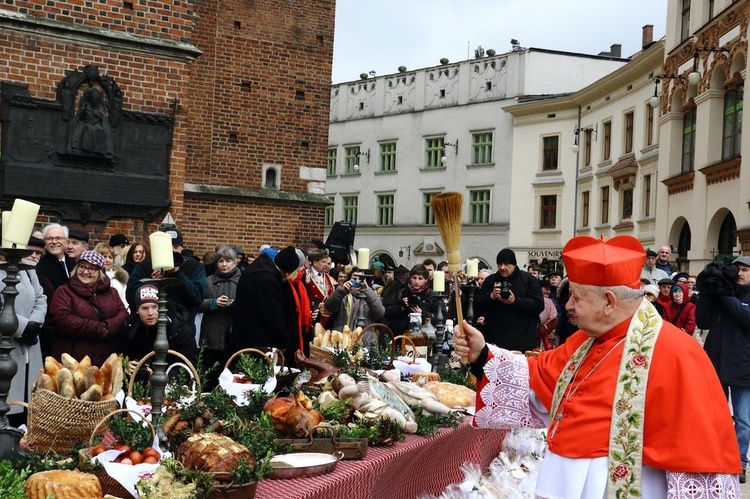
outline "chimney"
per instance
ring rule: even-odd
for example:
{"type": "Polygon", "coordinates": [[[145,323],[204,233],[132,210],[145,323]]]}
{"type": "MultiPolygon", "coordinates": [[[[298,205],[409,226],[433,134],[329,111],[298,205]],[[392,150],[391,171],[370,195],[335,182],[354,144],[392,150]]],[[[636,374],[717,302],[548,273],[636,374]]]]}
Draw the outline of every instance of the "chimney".
{"type": "Polygon", "coordinates": [[[611,56],[617,58],[621,58],[621,44],[613,44],[611,45],[610,54],[611,56]]]}
{"type": "Polygon", "coordinates": [[[650,46],[653,42],[653,25],[645,25],[642,29],[642,49],[645,49],[650,46]]]}

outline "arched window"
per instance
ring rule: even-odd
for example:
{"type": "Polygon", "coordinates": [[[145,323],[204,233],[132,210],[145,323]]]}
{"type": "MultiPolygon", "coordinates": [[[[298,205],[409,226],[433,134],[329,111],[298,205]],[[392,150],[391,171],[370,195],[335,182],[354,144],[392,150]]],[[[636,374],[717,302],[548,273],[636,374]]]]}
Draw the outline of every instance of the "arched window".
{"type": "Polygon", "coordinates": [[[742,121],[744,82],[740,82],[738,85],[728,86],[725,95],[724,101],[723,124],[722,147],[722,159],[727,160],[739,156],[740,152],[742,121]]]}
{"type": "Polygon", "coordinates": [[[737,229],[735,219],[731,212],[726,215],[723,221],[719,232],[718,241],[718,258],[724,257],[726,258],[732,256],[736,240],[737,239],[735,233],[737,229]]]}

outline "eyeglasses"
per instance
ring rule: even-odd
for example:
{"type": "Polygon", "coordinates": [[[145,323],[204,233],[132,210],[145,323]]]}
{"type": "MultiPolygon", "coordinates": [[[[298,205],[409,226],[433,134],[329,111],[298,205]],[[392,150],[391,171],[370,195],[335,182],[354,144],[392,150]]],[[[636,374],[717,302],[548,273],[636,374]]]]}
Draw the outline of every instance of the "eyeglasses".
{"type": "Polygon", "coordinates": [[[81,272],[86,273],[92,274],[100,270],[99,269],[98,267],[80,266],[78,267],[81,272]]]}
{"type": "Polygon", "coordinates": [[[43,251],[41,250],[33,250],[32,253],[34,255],[43,255],[43,251]]]}
{"type": "Polygon", "coordinates": [[[50,242],[61,242],[66,240],[66,238],[61,236],[49,237],[50,236],[46,237],[45,236],[45,241],[50,242]]]}

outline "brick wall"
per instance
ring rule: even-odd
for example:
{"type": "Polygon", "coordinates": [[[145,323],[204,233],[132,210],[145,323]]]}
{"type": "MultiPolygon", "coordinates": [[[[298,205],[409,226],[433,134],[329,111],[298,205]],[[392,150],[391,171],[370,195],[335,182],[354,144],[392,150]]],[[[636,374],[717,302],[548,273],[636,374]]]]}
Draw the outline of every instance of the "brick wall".
{"type": "MultiPolygon", "coordinates": [[[[174,43],[193,43],[204,54],[192,62],[113,46],[106,42],[94,43],[83,37],[79,40],[18,31],[9,24],[0,26],[0,79],[27,83],[33,97],[55,99],[56,84],[67,71],[91,64],[98,65],[102,73],[113,76],[124,93],[123,107],[129,110],[167,114],[178,101],[171,161],[169,210],[184,233],[190,247],[203,253],[219,242],[257,246],[266,242],[307,244],[311,238],[323,238],[323,206],[300,204],[283,205],[255,200],[186,198],[184,182],[260,189],[263,163],[281,164],[281,189],[307,193],[307,182],[299,177],[300,166],[325,168],[335,5],[335,0],[302,0],[294,2],[267,0],[156,1],[150,0],[115,1],[85,0],[5,0],[0,8],[34,17],[49,23],[77,27],[82,33],[102,29],[174,43]],[[220,222],[217,217],[235,215],[238,226],[220,222]]],[[[109,235],[120,232],[140,241],[164,218],[161,212],[151,224],[139,219],[110,220],[108,224],[81,226],[50,213],[41,213],[38,223],[57,222],[91,231],[93,243],[108,240],[109,235]]]]}

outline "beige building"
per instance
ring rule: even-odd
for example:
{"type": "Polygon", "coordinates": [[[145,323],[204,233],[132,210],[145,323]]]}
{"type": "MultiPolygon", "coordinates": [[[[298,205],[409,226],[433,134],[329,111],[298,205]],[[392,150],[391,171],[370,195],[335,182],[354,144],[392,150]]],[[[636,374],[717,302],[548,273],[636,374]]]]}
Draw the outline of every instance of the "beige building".
{"type": "Polygon", "coordinates": [[[645,26],[643,32],[643,50],[623,67],[572,94],[518,103],[502,108],[513,116],[513,156],[509,238],[509,244],[516,252],[520,265],[539,262],[544,272],[561,268],[560,250],[572,236],[581,235],[610,238],[617,235],[628,234],[639,238],[646,247],[661,245],[665,240],[658,235],[656,217],[659,146],[658,131],[658,111],[650,103],[655,91],[654,78],[660,74],[664,53],[664,41],[653,42],[653,26],[645,26]]]}
{"type": "Polygon", "coordinates": [[[747,254],[750,250],[750,175],[742,154],[750,137],[742,131],[743,95],[747,56],[747,33],[750,11],[750,1],[669,0],[665,46],[664,75],[660,87],[661,118],[659,122],[661,140],[656,231],[677,249],[679,265],[694,275],[715,257],[736,255],[742,250],[747,254]]]}

